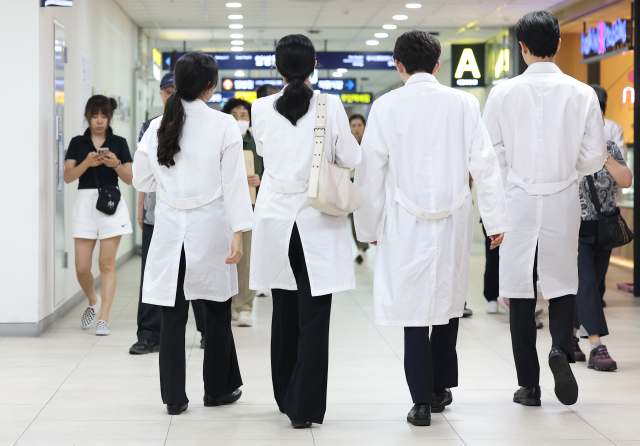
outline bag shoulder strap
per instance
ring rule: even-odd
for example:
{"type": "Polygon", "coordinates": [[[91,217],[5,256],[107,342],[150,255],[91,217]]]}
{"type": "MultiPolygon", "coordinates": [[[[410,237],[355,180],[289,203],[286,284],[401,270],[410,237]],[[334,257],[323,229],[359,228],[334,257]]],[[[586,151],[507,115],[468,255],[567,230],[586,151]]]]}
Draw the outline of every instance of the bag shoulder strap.
{"type": "Polygon", "coordinates": [[[601,206],[599,200],[596,190],[592,175],[591,175],[586,176],[586,177],[589,187],[590,197],[595,209],[598,216],[602,216],[601,206]]]}
{"type": "Polygon", "coordinates": [[[314,131],[314,150],[312,158],[311,169],[309,180],[308,196],[313,198],[317,197],[319,181],[320,168],[324,151],[324,140],[326,132],[325,128],[326,124],[326,118],[327,98],[328,94],[324,93],[318,95],[317,99],[316,116],[314,131]]]}
{"type": "Polygon", "coordinates": [[[97,166],[89,168],[92,170],[93,174],[98,190],[100,190],[100,184],[97,172],[97,166]]]}

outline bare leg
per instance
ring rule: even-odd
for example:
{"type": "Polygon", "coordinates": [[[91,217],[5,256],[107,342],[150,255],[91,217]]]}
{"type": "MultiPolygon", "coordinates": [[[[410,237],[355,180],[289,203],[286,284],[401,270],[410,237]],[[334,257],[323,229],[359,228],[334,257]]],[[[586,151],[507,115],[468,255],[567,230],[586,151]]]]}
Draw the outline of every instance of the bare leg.
{"type": "Polygon", "coordinates": [[[99,265],[101,274],[101,284],[102,310],[99,319],[108,322],[109,313],[114,297],[117,281],[115,266],[115,260],[121,236],[117,236],[107,239],[101,240],[100,247],[99,265]]]}
{"type": "Polygon", "coordinates": [[[97,296],[94,285],[94,277],[91,271],[92,265],[92,255],[97,240],[76,238],[75,241],[75,260],[77,277],[82,289],[88,297],[90,306],[97,304],[97,296]]]}

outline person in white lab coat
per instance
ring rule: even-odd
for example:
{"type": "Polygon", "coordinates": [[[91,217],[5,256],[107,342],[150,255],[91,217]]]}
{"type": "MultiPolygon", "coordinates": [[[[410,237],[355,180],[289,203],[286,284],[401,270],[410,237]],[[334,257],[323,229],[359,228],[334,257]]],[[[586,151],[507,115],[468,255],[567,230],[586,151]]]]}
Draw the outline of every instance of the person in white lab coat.
{"type": "MultiPolygon", "coordinates": [[[[332,293],[356,288],[349,223],[346,216],[332,216],[321,212],[310,206],[307,194],[314,144],[317,97],[309,86],[309,79],[316,65],[315,50],[311,41],[304,35],[290,35],[282,38],[277,45],[275,55],[276,66],[286,85],[280,93],[256,100],[252,106],[253,131],[258,155],[263,157],[264,171],[255,209],[250,271],[250,289],[272,289],[273,307],[271,351],[272,377],[275,398],[280,410],[287,414],[295,428],[309,427],[313,423],[322,423],[326,409],[329,327],[332,293]]],[[[351,133],[347,116],[340,99],[330,95],[327,102],[326,119],[325,153],[329,161],[352,170],[361,159],[360,147],[351,133]]]]}
{"type": "Polygon", "coordinates": [[[414,30],[405,33],[397,39],[393,53],[397,69],[405,85],[382,96],[373,105],[362,143],[363,160],[356,168],[355,184],[363,195],[363,206],[354,213],[358,241],[377,244],[374,278],[374,322],[379,325],[405,327],[405,373],[414,404],[406,420],[415,425],[430,425],[431,412],[440,412],[452,402],[451,387],[457,386],[457,367],[456,344],[459,318],[463,315],[467,286],[472,235],[473,211],[469,179],[470,173],[477,186],[479,207],[487,233],[492,238],[492,248],[499,246],[510,226],[499,165],[482,121],[478,100],[470,94],[441,85],[434,76],[440,66],[441,45],[436,38],[425,32],[414,30]]]}
{"type": "Polygon", "coordinates": [[[555,56],[560,47],[560,29],[557,18],[547,11],[527,13],[516,25],[516,34],[528,69],[521,75],[492,88],[486,104],[483,118],[500,162],[506,184],[506,195],[512,227],[500,249],[500,295],[510,299],[510,323],[512,344],[520,389],[514,395],[514,402],[526,405],[540,406],[539,367],[536,344],[535,310],[538,278],[543,297],[549,300],[549,323],[552,340],[549,363],[555,379],[555,393],[561,403],[568,405],[577,402],[578,386],[568,363],[573,362],[573,321],[578,280],[578,234],[580,225],[579,178],[601,170],[605,160],[605,145],[602,119],[598,100],[592,88],[562,73],[555,63],[555,56]]]}
{"type": "Polygon", "coordinates": [[[231,297],[238,292],[237,264],[242,256],[242,233],[252,227],[252,210],[246,176],[241,133],[233,117],[211,109],[206,104],[213,94],[218,80],[218,69],[214,59],[199,52],[187,53],[177,61],[175,72],[175,91],[166,102],[164,115],[152,121],[135,154],[133,170],[133,185],[141,192],[157,192],[156,217],[154,233],[148,252],[143,285],[143,302],[162,306],[162,325],[160,337],[160,377],[162,398],[170,414],[177,415],[186,410],[188,403],[185,387],[185,330],[190,300],[200,299],[207,310],[205,335],[204,374],[204,406],[214,406],[236,402],[240,397],[242,383],[231,328],[231,297]]]}

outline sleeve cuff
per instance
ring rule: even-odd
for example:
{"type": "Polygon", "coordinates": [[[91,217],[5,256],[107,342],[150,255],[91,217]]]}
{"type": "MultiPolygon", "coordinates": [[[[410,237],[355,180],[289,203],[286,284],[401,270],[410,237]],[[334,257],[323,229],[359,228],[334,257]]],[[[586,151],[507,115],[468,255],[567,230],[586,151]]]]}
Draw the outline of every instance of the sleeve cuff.
{"type": "Polygon", "coordinates": [[[246,232],[253,230],[252,229],[252,221],[248,221],[244,222],[232,225],[232,229],[234,233],[239,231],[246,232]]]}
{"type": "Polygon", "coordinates": [[[500,227],[496,228],[489,228],[485,227],[485,230],[488,236],[495,235],[503,233],[506,233],[511,231],[511,229],[510,225],[500,227]]]}

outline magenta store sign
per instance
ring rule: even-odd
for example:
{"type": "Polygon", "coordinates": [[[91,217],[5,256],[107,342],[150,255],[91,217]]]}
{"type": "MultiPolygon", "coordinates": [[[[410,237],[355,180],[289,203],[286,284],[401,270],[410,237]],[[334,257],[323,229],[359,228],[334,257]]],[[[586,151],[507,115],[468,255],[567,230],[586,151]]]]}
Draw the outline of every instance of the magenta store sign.
{"type": "Polygon", "coordinates": [[[625,44],[630,39],[628,33],[627,24],[627,20],[618,19],[610,25],[602,21],[594,28],[589,28],[586,34],[584,33],[581,34],[581,52],[584,56],[593,55],[601,55],[612,49],[625,44]]]}

